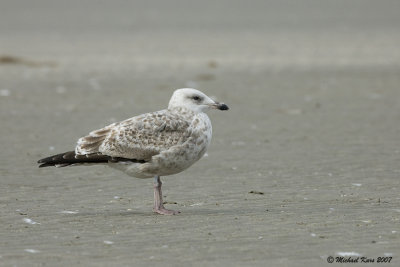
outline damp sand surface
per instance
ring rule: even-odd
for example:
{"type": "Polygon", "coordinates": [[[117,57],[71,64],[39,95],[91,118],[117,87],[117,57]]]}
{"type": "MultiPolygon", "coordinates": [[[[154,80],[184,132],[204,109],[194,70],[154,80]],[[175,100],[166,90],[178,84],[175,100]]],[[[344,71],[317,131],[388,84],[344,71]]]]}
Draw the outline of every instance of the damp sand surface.
{"type": "MultiPolygon", "coordinates": [[[[236,2],[224,20],[219,20],[221,13],[205,13],[208,20],[196,15],[191,23],[186,17],[164,15],[154,20],[154,29],[134,17],[131,25],[123,0],[120,7],[96,6],[92,21],[81,13],[67,24],[83,27],[66,27],[49,13],[62,10],[60,19],[81,8],[48,6],[44,10],[36,9],[37,20],[31,24],[20,22],[5,14],[0,20],[10,20],[10,27],[1,26],[0,97],[0,219],[0,266],[269,266],[319,266],[327,264],[327,257],[392,257],[392,266],[400,264],[400,199],[399,195],[400,157],[400,56],[397,46],[400,36],[394,29],[400,20],[390,12],[397,9],[396,2],[379,3],[364,0],[361,13],[341,13],[341,24],[335,24],[335,7],[298,8],[298,23],[283,25],[279,16],[264,16],[257,10],[265,7],[260,1],[253,7],[240,8],[236,2]],[[213,124],[213,140],[206,156],[185,172],[162,178],[166,207],[182,211],[178,216],[162,216],[152,213],[153,188],[151,179],[135,179],[103,166],[55,168],[37,168],[36,161],[43,157],[73,149],[77,139],[95,129],[142,113],[165,108],[174,88],[195,87],[229,105],[228,112],[210,111],[209,115],[213,124]],[[56,21],[57,31],[47,24],[44,18],[56,21]],[[106,20],[107,14],[123,14],[115,20],[106,20]],[[311,24],[307,17],[322,21],[318,25],[311,24]],[[249,20],[233,18],[239,12],[249,20]],[[315,11],[327,12],[324,20],[315,11]],[[206,45],[199,45],[200,40],[208,40],[206,45]],[[103,14],[106,18],[97,20],[103,14]]],[[[134,11],[145,20],[155,11],[144,4],[137,4],[144,12],[134,11]]],[[[291,8],[279,2],[268,1],[279,12],[290,13],[291,8]]],[[[163,7],[168,14],[182,14],[178,9],[163,7]]],[[[345,9],[360,11],[354,3],[345,9]]],[[[17,10],[16,4],[9,3],[10,10],[17,10]]],[[[314,1],[302,1],[310,6],[314,1]]]]}

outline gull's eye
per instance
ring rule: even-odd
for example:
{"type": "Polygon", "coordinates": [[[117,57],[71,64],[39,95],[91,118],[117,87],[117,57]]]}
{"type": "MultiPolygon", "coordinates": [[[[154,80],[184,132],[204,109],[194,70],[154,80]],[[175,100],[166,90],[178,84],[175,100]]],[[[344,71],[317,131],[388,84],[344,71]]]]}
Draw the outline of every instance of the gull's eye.
{"type": "Polygon", "coordinates": [[[192,99],[196,101],[200,101],[202,99],[198,96],[193,96],[192,99]]]}

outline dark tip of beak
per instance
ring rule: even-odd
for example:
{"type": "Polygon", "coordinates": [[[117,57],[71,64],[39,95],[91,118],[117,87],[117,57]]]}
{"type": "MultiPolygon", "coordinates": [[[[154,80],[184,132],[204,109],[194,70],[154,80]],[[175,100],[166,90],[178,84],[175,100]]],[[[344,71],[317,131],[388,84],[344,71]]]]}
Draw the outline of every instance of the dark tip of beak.
{"type": "Polygon", "coordinates": [[[229,108],[226,104],[222,103],[218,104],[217,108],[220,110],[229,110],[229,108]]]}

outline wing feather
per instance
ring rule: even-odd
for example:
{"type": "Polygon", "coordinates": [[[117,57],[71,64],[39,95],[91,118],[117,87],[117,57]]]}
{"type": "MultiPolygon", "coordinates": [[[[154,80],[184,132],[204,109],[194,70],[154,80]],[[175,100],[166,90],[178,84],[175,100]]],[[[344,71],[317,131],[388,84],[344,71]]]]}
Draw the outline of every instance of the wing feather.
{"type": "Polygon", "coordinates": [[[190,123],[190,118],[172,113],[167,110],[144,114],[121,122],[112,124],[101,129],[91,132],[89,135],[79,139],[76,149],[77,154],[82,154],[101,153],[107,156],[149,161],[153,156],[171,147],[185,142],[190,135],[189,127],[190,123]]]}

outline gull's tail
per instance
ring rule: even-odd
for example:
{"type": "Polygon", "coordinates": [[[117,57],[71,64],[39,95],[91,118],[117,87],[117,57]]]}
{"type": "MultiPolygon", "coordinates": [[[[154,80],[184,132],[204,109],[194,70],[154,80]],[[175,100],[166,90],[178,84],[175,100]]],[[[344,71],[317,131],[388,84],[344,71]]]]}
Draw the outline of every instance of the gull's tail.
{"type": "Polygon", "coordinates": [[[127,161],[139,163],[143,163],[146,161],[132,159],[128,159],[108,156],[100,153],[96,153],[84,155],[78,155],[73,151],[66,152],[41,159],[36,163],[40,163],[39,168],[51,166],[59,167],[63,167],[76,164],[90,164],[103,163],[123,161],[127,161]]]}

